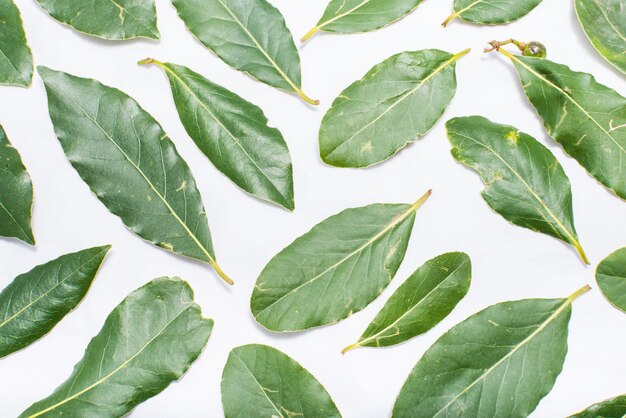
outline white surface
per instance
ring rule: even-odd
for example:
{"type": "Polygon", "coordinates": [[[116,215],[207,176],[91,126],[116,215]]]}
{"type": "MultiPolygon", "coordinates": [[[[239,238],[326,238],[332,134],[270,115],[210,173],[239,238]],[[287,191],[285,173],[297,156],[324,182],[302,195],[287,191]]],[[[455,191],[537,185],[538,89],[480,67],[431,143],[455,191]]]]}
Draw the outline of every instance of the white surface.
{"type": "MultiPolygon", "coordinates": [[[[511,64],[502,56],[481,53],[486,42],[493,39],[541,40],[548,46],[550,58],[595,75],[599,81],[626,95],[626,80],[594,51],[578,25],[571,1],[547,0],[528,16],[508,26],[478,27],[456,21],[445,30],[438,25],[450,13],[451,1],[426,1],[410,16],[383,30],[360,35],[318,35],[301,49],[304,90],[322,102],[318,109],[306,106],[296,97],[271,88],[228,67],[192,37],[167,0],[156,0],[162,41],[107,42],[84,36],[51,20],[32,0],[18,0],[36,63],[101,81],[129,93],[163,125],[192,169],[204,199],[218,260],[237,283],[232,289],[223,285],[209,267],[171,254],[143,242],[133,234],[93,196],[65,158],[51,127],[43,85],[37,76],[31,89],[0,87],[0,120],[31,174],[35,190],[34,230],[38,245],[34,250],[13,240],[0,240],[0,287],[6,286],[15,276],[62,254],[101,244],[114,244],[110,255],[83,303],[42,340],[0,361],[0,417],[13,417],[65,381],[90,339],[99,331],[106,316],[128,293],[155,277],[176,274],[189,281],[205,314],[215,319],[215,329],[203,354],[181,381],[136,408],[132,417],[221,417],[220,376],[230,348],[247,343],[265,343],[279,348],[304,365],[323,383],[346,418],[388,417],[400,387],[419,357],[444,331],[476,311],[496,302],[534,297],[564,297],[586,283],[594,284],[594,267],[602,258],[626,243],[626,204],[603,188],[547,136],[533,108],[527,103],[511,64]],[[321,220],[345,208],[377,202],[410,203],[431,187],[435,193],[418,213],[407,256],[394,281],[369,308],[336,325],[298,334],[274,335],[257,326],[249,312],[249,298],[257,275],[274,254],[321,220]],[[443,119],[428,135],[383,164],[368,170],[337,169],[323,165],[318,156],[317,135],[320,119],[338,93],[374,65],[396,52],[428,48],[457,52],[472,46],[473,52],[457,64],[458,92],[443,119]],[[271,123],[282,131],[290,147],[294,168],[297,211],[291,213],[249,197],[218,172],[189,139],[177,117],[166,78],[157,67],[138,67],[135,61],[149,56],[188,66],[264,108],[271,123]],[[492,212],[480,196],[481,184],[478,175],[452,160],[443,122],[452,116],[479,114],[529,133],[553,150],[572,182],[576,227],[593,266],[584,267],[574,250],[550,237],[514,226],[492,212]],[[473,260],[473,282],[469,293],[449,317],[427,334],[389,349],[359,349],[342,357],[338,350],[355,340],[401,282],[427,259],[452,249],[466,251],[473,260]]],[[[534,417],[560,417],[626,391],[624,351],[626,316],[610,306],[596,288],[576,302],[570,325],[569,354],[554,389],[538,406],[534,417]]],[[[321,17],[327,1],[274,0],[297,40],[321,17]]]]}

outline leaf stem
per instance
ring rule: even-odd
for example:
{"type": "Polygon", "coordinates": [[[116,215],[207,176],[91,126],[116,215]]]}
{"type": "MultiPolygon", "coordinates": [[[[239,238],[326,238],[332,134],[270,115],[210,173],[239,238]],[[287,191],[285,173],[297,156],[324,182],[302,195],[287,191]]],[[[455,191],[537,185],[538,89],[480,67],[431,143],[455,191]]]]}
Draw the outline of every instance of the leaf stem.
{"type": "Polygon", "coordinates": [[[298,96],[307,103],[315,106],[319,105],[319,100],[316,100],[311,98],[304,93],[301,89],[297,88],[296,87],[295,91],[298,96]]]}
{"type": "Polygon", "coordinates": [[[573,293],[568,297],[566,301],[566,305],[570,304],[579,297],[591,290],[591,288],[589,285],[585,285],[573,293]]]}
{"type": "Polygon", "coordinates": [[[224,273],[222,269],[220,267],[215,260],[211,260],[211,264],[218,276],[223,279],[226,283],[230,285],[234,285],[234,281],[224,273]]]}
{"type": "Polygon", "coordinates": [[[432,193],[432,189],[429,189],[426,193],[419,198],[412,206],[409,212],[413,212],[417,210],[429,197],[432,193]]]}
{"type": "Polygon", "coordinates": [[[316,33],[318,32],[321,27],[322,26],[315,26],[310,30],[301,38],[300,42],[303,43],[304,43],[309,39],[316,33]]]}
{"type": "Polygon", "coordinates": [[[347,353],[347,352],[357,348],[361,347],[358,342],[347,346],[341,350],[341,354],[343,354],[347,353]]]}
{"type": "Polygon", "coordinates": [[[581,245],[579,241],[575,241],[573,244],[581,258],[584,263],[588,265],[590,264],[590,262],[581,245]]]}
{"type": "Polygon", "coordinates": [[[453,13],[440,25],[443,26],[445,28],[452,20],[456,19],[459,15],[458,11],[453,13]]]}

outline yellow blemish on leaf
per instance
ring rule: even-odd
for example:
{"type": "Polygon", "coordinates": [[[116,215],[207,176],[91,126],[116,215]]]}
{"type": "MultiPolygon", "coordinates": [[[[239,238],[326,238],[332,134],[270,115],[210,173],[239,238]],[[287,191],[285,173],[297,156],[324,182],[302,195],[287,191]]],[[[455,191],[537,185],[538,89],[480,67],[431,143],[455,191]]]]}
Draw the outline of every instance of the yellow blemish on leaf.
{"type": "Polygon", "coordinates": [[[517,131],[511,131],[505,135],[505,139],[510,143],[512,144],[516,144],[519,140],[520,139],[519,132],[517,131]]]}

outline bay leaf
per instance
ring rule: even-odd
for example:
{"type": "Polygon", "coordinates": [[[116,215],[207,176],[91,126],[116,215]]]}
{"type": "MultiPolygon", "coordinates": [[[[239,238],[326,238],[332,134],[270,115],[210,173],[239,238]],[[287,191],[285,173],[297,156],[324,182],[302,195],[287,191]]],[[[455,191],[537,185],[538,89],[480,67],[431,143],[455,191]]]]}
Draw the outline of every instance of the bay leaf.
{"type": "Polygon", "coordinates": [[[11,144],[2,126],[0,126],[0,236],[16,238],[30,245],[34,245],[35,241],[32,230],[31,224],[33,200],[33,188],[30,176],[23,164],[19,153],[11,144]]]}
{"type": "Polygon", "coordinates": [[[494,123],[480,116],[472,116],[451,119],[446,123],[447,135],[453,147],[451,153],[456,160],[478,172],[486,187],[481,194],[491,208],[513,224],[552,236],[575,247],[584,262],[590,264],[580,244],[574,225],[571,185],[562,167],[552,153],[534,138],[511,126],[494,123]]]}
{"type": "Polygon", "coordinates": [[[526,417],[534,410],[539,402],[552,388],[562,368],[567,350],[568,325],[571,314],[571,304],[578,297],[590,289],[587,285],[565,299],[529,299],[499,303],[474,314],[448,331],[429,348],[413,369],[401,390],[393,410],[393,417],[427,417],[458,416],[485,417],[526,417]]]}
{"type": "Polygon", "coordinates": [[[38,266],[27,272],[16,277],[0,294],[0,354],[1,358],[33,343],[49,332],[59,322],[80,303],[86,294],[111,246],[103,246],[86,249],[75,253],[67,254],[38,266]]]}
{"type": "Polygon", "coordinates": [[[341,416],[329,394],[313,375],[293,359],[275,348],[265,345],[252,344],[234,348],[230,353],[223,372],[221,386],[224,414],[226,418],[251,417],[284,418],[295,417],[312,418],[323,417],[328,418],[341,416]]]}
{"type": "Polygon", "coordinates": [[[201,150],[217,168],[243,190],[261,199],[276,203],[290,210],[294,210],[293,176],[291,159],[287,145],[280,131],[267,125],[267,119],[261,109],[232,92],[210,81],[186,67],[169,63],[162,63],[153,59],[140,60],[140,64],[155,64],[164,70],[169,80],[178,114],[187,132],[201,150]]]}
{"type": "Polygon", "coordinates": [[[160,35],[157,26],[157,18],[154,0],[65,0],[61,2],[57,0],[37,0],[40,6],[53,18],[59,22],[69,26],[81,33],[108,40],[124,40],[136,38],[160,39],[160,35]]]}
{"type": "Polygon", "coordinates": [[[128,228],[144,239],[166,250],[211,264],[223,280],[232,285],[232,280],[225,275],[216,262],[207,219],[201,197],[190,169],[177,152],[173,143],[155,119],[141,108],[135,100],[117,89],[106,86],[95,80],[78,77],[44,67],[37,67],[47,90],[49,111],[57,136],[70,162],[92,191],[109,210],[120,218],[128,228]]]}
{"type": "Polygon", "coordinates": [[[33,72],[33,60],[31,51],[28,45],[19,9],[16,6],[12,0],[0,0],[0,84],[6,84],[27,87],[31,85],[33,72]]]}
{"type": "Polygon", "coordinates": [[[601,291],[606,298],[610,303],[621,311],[626,312],[626,247],[623,247],[608,256],[600,262],[596,270],[596,280],[601,291]]]}
{"type": "Polygon", "coordinates": [[[429,260],[416,270],[398,289],[389,299],[356,343],[345,348],[342,353],[358,347],[383,347],[395,345],[406,341],[431,329],[445,318],[468,292],[471,280],[471,261],[467,254],[459,252],[446,253],[429,260]]]}
{"type": "Polygon", "coordinates": [[[469,49],[455,55],[443,51],[431,49],[397,54],[374,66],[365,76],[348,87],[337,97],[323,118],[319,133],[320,156],[326,164],[339,167],[367,167],[384,161],[429,131],[442,116],[456,92],[456,61],[468,53],[469,49]]]}
{"type": "Polygon", "coordinates": [[[540,4],[542,0],[455,0],[453,6],[454,12],[443,22],[442,26],[446,26],[453,20],[457,18],[470,23],[491,25],[508,23],[520,19],[529,13],[540,4]]]}
{"type": "Polygon", "coordinates": [[[569,417],[571,418],[623,418],[626,414],[626,395],[621,395],[616,397],[615,397],[593,405],[582,411],[569,417]]]}
{"type": "Polygon", "coordinates": [[[623,0],[576,0],[575,5],[576,13],[585,33],[597,51],[610,63],[620,70],[621,72],[626,73],[626,17],[626,8],[623,0]]]}
{"type": "Polygon", "coordinates": [[[172,382],[180,378],[201,353],[207,342],[213,326],[213,320],[202,317],[200,308],[193,300],[193,292],[187,283],[177,278],[158,278],[130,293],[109,315],[99,333],[91,340],[82,359],[76,364],[70,377],[49,396],[37,402],[24,411],[19,417],[120,417],[126,415],[142,402],[160,393],[172,382]]]}
{"type": "Polygon", "coordinates": [[[302,90],[300,58],[292,36],[281,13],[266,0],[172,0],[179,16],[193,35],[227,64],[271,86],[296,94],[307,103],[317,105],[319,101],[311,99],[302,90]]]}
{"type": "Polygon", "coordinates": [[[414,204],[378,204],[348,209],[328,218],[300,237],[276,255],[265,267],[258,278],[251,299],[251,310],[256,320],[267,329],[277,332],[303,330],[335,323],[361,310],[376,298],[392,280],[404,257],[414,222],[416,211],[430,195],[430,190],[414,204]]]}

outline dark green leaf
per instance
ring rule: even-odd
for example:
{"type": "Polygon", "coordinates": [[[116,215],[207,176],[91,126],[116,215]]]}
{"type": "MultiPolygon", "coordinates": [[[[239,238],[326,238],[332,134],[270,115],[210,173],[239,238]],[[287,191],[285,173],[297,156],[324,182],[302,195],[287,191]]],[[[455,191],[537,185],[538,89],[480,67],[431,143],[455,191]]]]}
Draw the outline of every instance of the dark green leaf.
{"type": "Polygon", "coordinates": [[[31,51],[27,43],[22,21],[19,10],[13,2],[13,0],[0,0],[0,84],[6,84],[22,86],[28,86],[32,83],[33,65],[33,61],[31,51]]]}
{"type": "Polygon", "coordinates": [[[593,405],[582,411],[570,417],[571,418],[623,418],[626,414],[626,395],[621,395],[593,405]]]}
{"type": "Polygon", "coordinates": [[[490,25],[508,23],[520,19],[531,11],[540,4],[542,0],[455,0],[453,5],[454,13],[441,25],[445,26],[457,17],[465,21],[478,24],[486,24],[490,25]]]}
{"type": "Polygon", "coordinates": [[[600,289],[609,302],[622,311],[626,312],[626,246],[611,254],[599,263],[596,272],[596,279],[600,289]]]}

